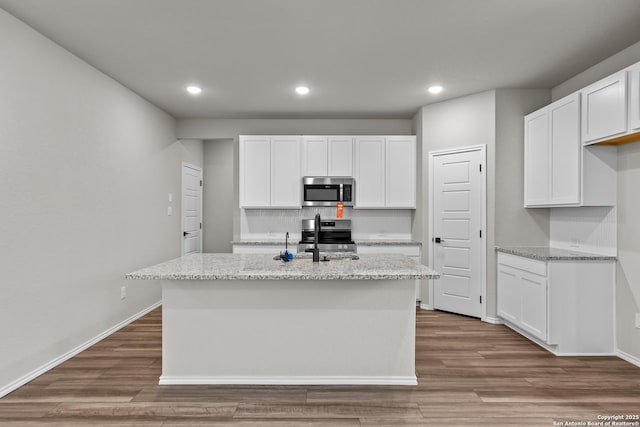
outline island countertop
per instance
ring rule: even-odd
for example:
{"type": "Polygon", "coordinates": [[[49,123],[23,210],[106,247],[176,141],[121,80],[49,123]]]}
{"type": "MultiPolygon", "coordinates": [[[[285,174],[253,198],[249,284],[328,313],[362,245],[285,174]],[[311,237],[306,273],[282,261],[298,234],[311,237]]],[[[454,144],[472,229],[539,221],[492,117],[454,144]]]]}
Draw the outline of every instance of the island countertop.
{"type": "Polygon", "coordinates": [[[334,260],[314,263],[309,259],[297,258],[287,263],[273,259],[273,255],[255,254],[225,254],[204,253],[200,254],[191,254],[133,272],[126,274],[126,279],[159,280],[390,280],[435,279],[439,278],[439,274],[428,267],[417,264],[407,256],[398,254],[380,254],[360,255],[358,260],[334,260]]]}

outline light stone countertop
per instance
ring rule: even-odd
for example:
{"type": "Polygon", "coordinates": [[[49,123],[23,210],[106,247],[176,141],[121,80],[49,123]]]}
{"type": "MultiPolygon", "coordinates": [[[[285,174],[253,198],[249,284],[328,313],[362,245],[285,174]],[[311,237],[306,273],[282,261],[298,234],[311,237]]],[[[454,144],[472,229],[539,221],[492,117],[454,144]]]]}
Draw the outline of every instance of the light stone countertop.
{"type": "Polygon", "coordinates": [[[617,256],[604,255],[557,248],[546,246],[541,247],[495,247],[496,251],[543,261],[591,261],[612,260],[616,260],[617,256]]]}
{"type": "Polygon", "coordinates": [[[438,279],[440,275],[428,267],[417,264],[405,255],[395,254],[382,254],[360,255],[358,260],[336,260],[314,263],[308,258],[295,259],[287,263],[273,259],[273,255],[255,254],[221,254],[205,253],[203,254],[192,254],[126,274],[126,279],[161,280],[398,280],[421,279],[438,279]]]}
{"type": "MultiPolygon", "coordinates": [[[[390,240],[368,239],[354,239],[355,243],[362,246],[422,246],[421,242],[414,240],[390,240]]],[[[285,243],[285,239],[276,239],[272,240],[265,239],[261,240],[237,240],[231,241],[231,245],[258,246],[269,246],[276,245],[284,247],[285,243]]],[[[289,246],[296,246],[299,240],[299,237],[295,239],[289,239],[289,246]]]]}

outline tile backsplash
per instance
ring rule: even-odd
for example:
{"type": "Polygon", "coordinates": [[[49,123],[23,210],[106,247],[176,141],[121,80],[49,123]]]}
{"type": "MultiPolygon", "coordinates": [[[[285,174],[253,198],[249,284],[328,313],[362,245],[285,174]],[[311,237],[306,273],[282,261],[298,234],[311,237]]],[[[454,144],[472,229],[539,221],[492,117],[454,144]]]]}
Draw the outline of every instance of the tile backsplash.
{"type": "Polygon", "coordinates": [[[617,215],[615,207],[586,207],[564,208],[552,208],[550,214],[550,245],[556,247],[566,249],[572,249],[580,251],[600,253],[608,255],[617,255],[617,215]]]}
{"type": "MultiPolygon", "coordinates": [[[[301,234],[301,220],[314,218],[316,213],[320,213],[322,219],[329,219],[336,218],[336,207],[324,207],[316,208],[307,207],[300,209],[241,209],[240,218],[240,239],[274,239],[283,238],[287,231],[292,239],[299,239],[301,234]]],[[[343,217],[352,219],[352,235],[355,240],[362,239],[378,239],[382,240],[411,239],[411,231],[413,210],[396,209],[382,210],[364,210],[345,207],[343,217]]]]}

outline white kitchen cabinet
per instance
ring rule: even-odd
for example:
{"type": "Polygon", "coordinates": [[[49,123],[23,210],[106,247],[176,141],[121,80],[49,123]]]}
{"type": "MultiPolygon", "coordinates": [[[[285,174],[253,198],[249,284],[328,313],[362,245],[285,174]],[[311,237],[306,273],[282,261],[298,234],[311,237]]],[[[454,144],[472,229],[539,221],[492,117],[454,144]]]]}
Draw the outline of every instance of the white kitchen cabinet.
{"type": "Polygon", "coordinates": [[[416,141],[414,136],[395,136],[386,138],[386,170],[385,207],[402,208],[415,208],[416,186],[416,141]]]}
{"type": "MultiPolygon", "coordinates": [[[[421,264],[421,246],[416,244],[406,245],[382,245],[378,244],[374,245],[368,245],[358,242],[357,250],[358,254],[402,254],[407,256],[413,260],[416,264],[421,264]]],[[[415,282],[416,288],[416,299],[418,305],[421,300],[421,280],[417,279],[415,282]]]]}
{"type": "Polygon", "coordinates": [[[249,208],[267,208],[271,206],[271,151],[270,136],[240,136],[239,149],[240,147],[239,157],[240,161],[239,166],[240,207],[249,208]]]}
{"type": "Polygon", "coordinates": [[[625,134],[627,130],[627,70],[622,70],[580,90],[582,97],[581,105],[582,109],[581,139],[584,144],[590,144],[625,134]]]}
{"type": "Polygon", "coordinates": [[[525,117],[524,207],[601,206],[615,206],[616,152],[615,147],[595,146],[583,146],[580,141],[580,93],[574,93],[551,104],[525,117]]]}
{"type": "Polygon", "coordinates": [[[384,136],[362,136],[355,139],[355,158],[354,160],[356,208],[385,208],[385,167],[385,153],[386,149],[384,136]]]}
{"type": "Polygon", "coordinates": [[[551,176],[550,159],[549,115],[547,107],[525,116],[525,134],[524,141],[525,147],[524,182],[525,186],[524,191],[524,207],[541,206],[550,204],[550,180],[551,176]]]}
{"type": "Polygon", "coordinates": [[[356,182],[356,208],[392,208],[411,209],[415,208],[416,176],[416,141],[415,136],[364,136],[356,138],[354,169],[356,182]]]}
{"type": "Polygon", "coordinates": [[[302,162],[303,166],[302,171],[302,176],[327,176],[328,170],[328,142],[326,136],[304,136],[302,139],[302,162]]]}
{"type": "Polygon", "coordinates": [[[544,262],[522,258],[518,259],[515,263],[513,259],[509,264],[509,258],[499,254],[498,271],[498,315],[541,340],[547,340],[547,291],[546,266],[544,262]]]}
{"type": "Polygon", "coordinates": [[[328,139],[328,150],[327,154],[328,160],[328,176],[336,176],[353,177],[353,137],[349,136],[330,136],[328,139]]]}
{"type": "Polygon", "coordinates": [[[614,260],[556,260],[542,261],[520,256],[498,252],[497,271],[498,315],[506,325],[533,340],[548,350],[558,355],[608,355],[614,353],[614,260]]]}
{"type": "Polygon", "coordinates": [[[349,136],[304,136],[302,140],[302,152],[303,176],[328,176],[353,177],[353,137],[349,136]]]}
{"type": "Polygon", "coordinates": [[[240,194],[240,208],[301,208],[300,149],[300,136],[246,136],[242,135],[240,139],[239,174],[240,194]]]}
{"type": "Polygon", "coordinates": [[[271,136],[271,207],[278,208],[301,208],[301,187],[300,164],[300,137],[294,136],[271,136]]]}
{"type": "Polygon", "coordinates": [[[629,108],[628,127],[631,132],[640,132],[640,63],[637,63],[629,68],[629,108]]]}

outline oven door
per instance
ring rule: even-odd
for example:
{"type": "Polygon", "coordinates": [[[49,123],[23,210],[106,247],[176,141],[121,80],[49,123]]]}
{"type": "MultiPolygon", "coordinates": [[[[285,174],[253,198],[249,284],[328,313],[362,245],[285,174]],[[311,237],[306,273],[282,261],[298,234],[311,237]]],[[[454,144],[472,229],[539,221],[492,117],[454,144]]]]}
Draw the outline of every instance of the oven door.
{"type": "Polygon", "coordinates": [[[303,201],[302,206],[335,206],[337,202],[341,201],[342,196],[341,193],[341,184],[303,184],[303,201]]]}

